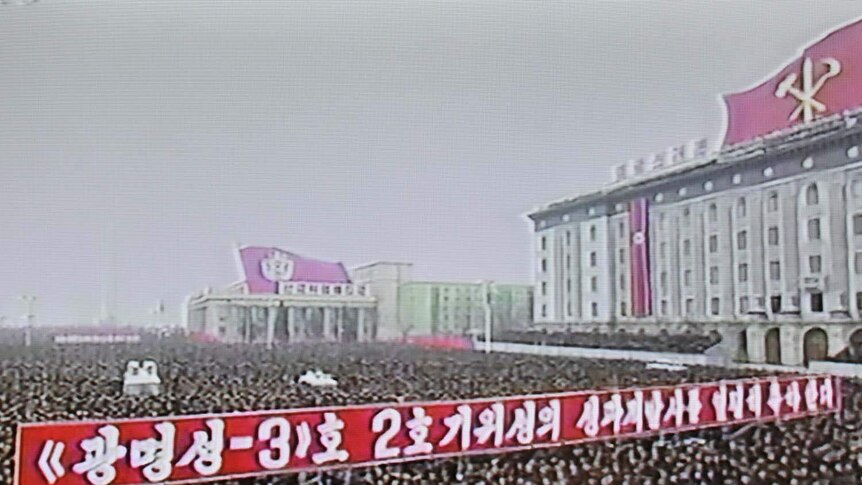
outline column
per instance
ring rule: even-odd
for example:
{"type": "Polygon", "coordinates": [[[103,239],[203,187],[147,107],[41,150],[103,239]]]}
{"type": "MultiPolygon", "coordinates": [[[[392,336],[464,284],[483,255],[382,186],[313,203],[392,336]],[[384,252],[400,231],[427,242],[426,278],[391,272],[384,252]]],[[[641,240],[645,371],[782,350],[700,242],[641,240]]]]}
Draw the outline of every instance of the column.
{"type": "Polygon", "coordinates": [[[299,334],[301,339],[305,340],[305,338],[308,334],[307,329],[310,311],[310,307],[303,307],[301,313],[302,317],[299,322],[299,334]]]}
{"type": "Polygon", "coordinates": [[[272,347],[274,343],[275,324],[278,314],[278,306],[273,305],[267,308],[266,337],[266,343],[268,348],[272,347]]]}
{"type": "Polygon", "coordinates": [[[323,312],[323,334],[324,340],[328,341],[333,340],[331,314],[333,309],[330,307],[324,307],[323,312]]]}
{"type": "Polygon", "coordinates": [[[338,307],[337,310],[336,324],[337,332],[337,341],[343,341],[344,323],[344,319],[345,307],[338,307]]]}
{"type": "Polygon", "coordinates": [[[292,343],[298,342],[300,337],[299,336],[296,323],[296,309],[292,306],[287,306],[287,314],[288,322],[287,322],[289,334],[289,341],[292,343]]]}
{"type": "Polygon", "coordinates": [[[361,342],[365,341],[364,315],[366,310],[363,308],[357,308],[357,342],[361,342]]]}

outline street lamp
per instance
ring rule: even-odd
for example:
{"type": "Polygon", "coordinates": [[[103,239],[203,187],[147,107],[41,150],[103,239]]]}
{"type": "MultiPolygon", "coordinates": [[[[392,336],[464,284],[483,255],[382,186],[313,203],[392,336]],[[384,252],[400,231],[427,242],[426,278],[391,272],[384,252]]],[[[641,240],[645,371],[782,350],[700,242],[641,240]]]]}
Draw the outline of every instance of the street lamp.
{"type": "Polygon", "coordinates": [[[28,295],[21,295],[19,298],[27,303],[27,311],[26,315],[27,323],[25,333],[25,346],[30,346],[32,342],[32,335],[33,321],[35,316],[33,311],[33,307],[37,298],[36,296],[28,295]]]}
{"type": "Polygon", "coordinates": [[[491,333],[492,317],[491,300],[493,281],[485,281],[482,283],[483,291],[483,305],[484,315],[485,353],[491,353],[491,333]]]}

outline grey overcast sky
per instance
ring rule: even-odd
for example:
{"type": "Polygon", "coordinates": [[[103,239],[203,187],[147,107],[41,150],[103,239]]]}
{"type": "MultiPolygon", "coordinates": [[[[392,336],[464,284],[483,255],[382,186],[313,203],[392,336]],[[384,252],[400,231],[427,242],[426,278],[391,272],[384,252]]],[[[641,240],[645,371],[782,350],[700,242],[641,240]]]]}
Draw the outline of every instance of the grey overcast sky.
{"type": "Polygon", "coordinates": [[[18,294],[38,295],[37,320],[48,323],[88,323],[98,316],[103,289],[115,280],[116,314],[126,322],[140,323],[159,299],[164,299],[171,319],[179,319],[179,304],[188,292],[235,281],[232,243],[278,245],[301,254],[355,265],[376,260],[413,261],[416,278],[532,282],[531,234],[524,215],[540,203],[594,189],[609,181],[611,165],[705,135],[719,139],[723,108],[716,95],[748,87],[772,72],[821,32],[862,15],[862,2],[467,2],[99,1],[42,0],[31,6],[0,5],[0,313],[16,323],[25,310],[18,294]]]}

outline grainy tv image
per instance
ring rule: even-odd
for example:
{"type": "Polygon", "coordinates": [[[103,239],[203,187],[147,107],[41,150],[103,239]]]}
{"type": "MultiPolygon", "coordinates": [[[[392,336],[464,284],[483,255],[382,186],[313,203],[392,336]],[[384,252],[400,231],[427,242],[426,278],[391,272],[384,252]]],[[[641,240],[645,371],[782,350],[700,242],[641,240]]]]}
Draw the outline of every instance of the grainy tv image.
{"type": "Polygon", "coordinates": [[[830,1],[460,1],[0,0],[0,485],[535,484],[858,484],[862,477],[862,3],[830,1]]]}

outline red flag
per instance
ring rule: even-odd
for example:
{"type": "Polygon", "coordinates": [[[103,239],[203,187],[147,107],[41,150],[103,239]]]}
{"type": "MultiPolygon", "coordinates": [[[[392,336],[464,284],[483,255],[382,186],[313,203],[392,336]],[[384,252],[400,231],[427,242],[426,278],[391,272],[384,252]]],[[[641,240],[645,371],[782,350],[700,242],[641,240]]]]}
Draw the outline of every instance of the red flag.
{"type": "Polygon", "coordinates": [[[862,19],[833,31],[803,50],[801,55],[791,61],[776,74],[757,86],[748,90],[724,96],[727,109],[726,130],[724,144],[729,145],[745,141],[802,123],[862,106],[862,54],[862,19]]]}

